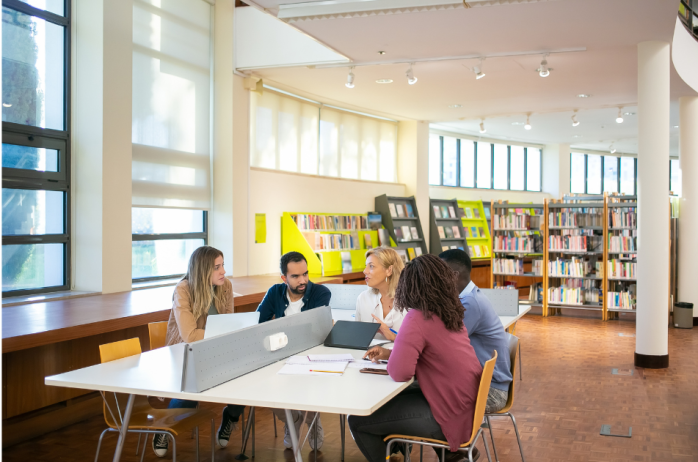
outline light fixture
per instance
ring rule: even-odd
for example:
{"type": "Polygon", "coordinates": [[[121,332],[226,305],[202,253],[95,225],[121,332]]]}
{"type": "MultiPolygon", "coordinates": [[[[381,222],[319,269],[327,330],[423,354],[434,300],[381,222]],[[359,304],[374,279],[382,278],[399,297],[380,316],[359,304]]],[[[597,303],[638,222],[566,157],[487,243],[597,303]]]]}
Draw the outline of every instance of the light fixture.
{"type": "Polygon", "coordinates": [[[525,129],[527,130],[531,130],[532,128],[531,124],[530,123],[530,114],[528,114],[527,117],[526,122],[524,126],[525,129]]]}
{"type": "Polygon", "coordinates": [[[355,75],[354,77],[353,71],[354,67],[352,67],[351,66],[350,71],[347,77],[347,81],[345,85],[348,88],[354,88],[354,81],[355,75]]]}
{"type": "Polygon", "coordinates": [[[484,59],[485,58],[480,58],[479,65],[472,68],[472,72],[475,73],[477,81],[478,80],[482,78],[485,77],[486,74],[482,72],[482,66],[484,59]]]}
{"type": "Polygon", "coordinates": [[[8,103],[2,103],[3,107],[9,108],[12,107],[12,104],[8,103]]]}
{"type": "Polygon", "coordinates": [[[486,133],[486,130],[484,124],[484,119],[480,119],[482,120],[480,124],[480,133],[486,133]]]}
{"type": "Polygon", "coordinates": [[[615,149],[614,143],[612,143],[609,150],[610,150],[611,155],[612,154],[616,152],[616,147],[615,149]]]}
{"type": "Polygon", "coordinates": [[[580,98],[588,98],[592,96],[593,95],[587,94],[578,94],[577,97],[580,98]]]}
{"type": "Polygon", "coordinates": [[[619,107],[618,114],[616,120],[617,123],[623,123],[624,119],[623,118],[622,111],[622,107],[619,107]]]}
{"type": "Polygon", "coordinates": [[[378,79],[377,78],[376,83],[383,84],[388,84],[393,82],[393,80],[391,79],[378,79]]]}
{"type": "Polygon", "coordinates": [[[627,116],[633,116],[637,114],[634,112],[624,112],[623,114],[627,116]]]}
{"type": "Polygon", "coordinates": [[[448,108],[460,108],[463,106],[460,104],[453,104],[448,106],[450,107],[448,108]]]}
{"type": "Polygon", "coordinates": [[[409,85],[414,85],[418,80],[414,75],[412,68],[412,64],[410,64],[410,66],[406,73],[406,75],[408,82],[409,85]]]}
{"type": "Polygon", "coordinates": [[[378,51],[378,54],[381,55],[385,55],[386,53],[386,51],[378,51]]]}
{"type": "Polygon", "coordinates": [[[524,122],[512,122],[512,126],[513,125],[517,126],[524,125],[524,122]]]}
{"type": "Polygon", "coordinates": [[[577,119],[577,110],[575,110],[573,115],[572,118],[572,125],[573,127],[577,127],[580,123],[577,119]]]}
{"type": "Polygon", "coordinates": [[[548,67],[548,64],[547,59],[548,53],[547,53],[543,55],[543,59],[540,64],[540,67],[535,70],[539,73],[540,77],[545,77],[549,76],[552,69],[548,67]]]}

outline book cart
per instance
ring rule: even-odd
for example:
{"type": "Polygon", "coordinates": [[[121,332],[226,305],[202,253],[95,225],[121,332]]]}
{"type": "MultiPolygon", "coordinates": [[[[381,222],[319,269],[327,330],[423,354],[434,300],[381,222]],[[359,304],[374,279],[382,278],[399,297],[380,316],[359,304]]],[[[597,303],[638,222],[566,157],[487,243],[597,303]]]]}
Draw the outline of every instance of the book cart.
{"type": "Polygon", "coordinates": [[[461,219],[458,215],[458,201],[455,199],[450,200],[434,199],[430,199],[430,253],[438,256],[442,252],[453,248],[463,250],[472,256],[468,250],[468,243],[465,230],[461,219]]]}
{"type": "Polygon", "coordinates": [[[491,217],[492,246],[491,259],[491,288],[506,288],[507,284],[512,283],[529,284],[530,289],[528,303],[539,306],[544,306],[546,294],[546,279],[543,273],[547,267],[546,230],[546,209],[547,201],[542,204],[511,204],[501,201],[491,202],[491,217]]]}
{"type": "Polygon", "coordinates": [[[375,210],[382,215],[382,224],[389,234],[391,239],[396,245],[396,250],[405,263],[420,255],[428,253],[427,247],[418,210],[414,196],[408,197],[393,197],[385,195],[375,197],[375,210]]]}

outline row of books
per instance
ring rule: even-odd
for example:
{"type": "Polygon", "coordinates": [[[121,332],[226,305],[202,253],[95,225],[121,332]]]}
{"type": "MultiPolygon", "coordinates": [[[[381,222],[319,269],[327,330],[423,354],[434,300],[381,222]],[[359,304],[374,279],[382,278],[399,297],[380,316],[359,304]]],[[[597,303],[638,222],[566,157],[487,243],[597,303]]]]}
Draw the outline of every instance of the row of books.
{"type": "Polygon", "coordinates": [[[464,210],[464,217],[468,219],[481,219],[481,217],[480,212],[478,208],[472,208],[466,207],[464,210]]]}
{"type": "Polygon", "coordinates": [[[607,307],[610,309],[627,309],[629,310],[636,309],[636,296],[635,285],[633,284],[628,291],[608,291],[607,294],[607,307]]]}
{"type": "MultiPolygon", "coordinates": [[[[524,264],[523,259],[503,259],[495,258],[493,262],[493,273],[501,273],[515,275],[524,275],[524,264]]],[[[532,269],[531,273],[538,276],[542,276],[543,274],[542,270],[543,264],[543,260],[532,260],[532,269]]]]}
{"type": "Polygon", "coordinates": [[[440,206],[434,205],[433,207],[434,215],[436,219],[445,218],[457,218],[456,211],[453,206],[440,206]]]}
{"type": "Polygon", "coordinates": [[[457,249],[463,250],[465,249],[461,246],[451,245],[452,246],[444,245],[446,246],[442,246],[442,251],[448,251],[446,250],[457,249]]]}
{"type": "Polygon", "coordinates": [[[596,261],[592,267],[592,262],[583,259],[575,258],[568,260],[559,259],[548,261],[548,275],[551,277],[594,277],[603,278],[602,269],[603,269],[602,262],[596,261]]]}
{"type": "Polygon", "coordinates": [[[620,227],[624,227],[637,228],[637,215],[635,211],[626,211],[622,210],[613,210],[609,211],[609,215],[608,220],[609,227],[619,228],[620,227]]]}
{"type": "Polygon", "coordinates": [[[389,203],[389,208],[392,219],[393,218],[415,217],[413,208],[411,204],[407,203],[405,204],[389,203]]]}
{"type": "Polygon", "coordinates": [[[468,245],[469,252],[469,256],[478,258],[479,257],[487,257],[491,254],[489,254],[489,249],[487,245],[468,245]]]}
{"type": "Polygon", "coordinates": [[[608,273],[608,278],[620,278],[635,279],[636,275],[637,263],[633,262],[623,261],[615,259],[610,259],[612,260],[607,261],[608,273]]]}
{"type": "Polygon", "coordinates": [[[571,236],[567,235],[561,236],[549,236],[548,241],[548,246],[549,250],[577,251],[585,252],[600,251],[602,236],[571,236]]]}
{"type": "Polygon", "coordinates": [[[396,237],[398,241],[405,241],[416,240],[420,239],[417,227],[411,227],[406,225],[394,229],[396,237]]]}
{"type": "Polygon", "coordinates": [[[421,247],[410,247],[406,249],[395,249],[398,254],[404,263],[406,263],[412,260],[421,255],[422,255],[422,251],[421,247]]]}
{"type": "Polygon", "coordinates": [[[493,246],[495,252],[502,251],[531,252],[535,252],[536,250],[535,239],[526,237],[493,236],[493,246]]]}
{"type": "Polygon", "coordinates": [[[589,209],[594,211],[589,213],[571,212],[549,212],[549,227],[594,227],[603,226],[603,215],[600,209],[589,209]]]}
{"type": "Polygon", "coordinates": [[[367,216],[358,215],[352,216],[338,215],[340,216],[326,215],[297,214],[290,217],[296,222],[298,227],[301,231],[308,230],[328,230],[332,231],[341,230],[349,230],[368,229],[368,221],[367,216]]]}
{"type": "MultiPolygon", "coordinates": [[[[600,289],[596,288],[589,288],[566,286],[562,286],[558,287],[553,287],[548,289],[548,302],[553,304],[555,303],[576,305],[593,304],[598,304],[601,302],[600,289]]],[[[591,282],[586,280],[585,280],[582,282],[591,282]]]]}
{"type": "MultiPolygon", "coordinates": [[[[349,234],[323,234],[319,232],[302,232],[303,235],[312,249],[316,251],[339,250],[355,250],[360,249],[360,239],[357,232],[353,232],[349,234]]],[[[371,239],[369,234],[365,234],[367,248],[371,248],[371,239]]]]}
{"type": "Polygon", "coordinates": [[[634,237],[626,236],[609,236],[609,252],[621,252],[623,251],[634,252],[637,250],[636,241],[634,237]]]}
{"type": "Polygon", "coordinates": [[[493,226],[495,230],[520,229],[532,229],[539,230],[541,227],[541,221],[542,217],[540,215],[514,214],[510,213],[508,214],[497,214],[493,216],[493,226]]]}
{"type": "Polygon", "coordinates": [[[460,230],[458,226],[454,226],[450,227],[446,226],[438,226],[438,233],[441,239],[452,238],[461,238],[460,230]]]}

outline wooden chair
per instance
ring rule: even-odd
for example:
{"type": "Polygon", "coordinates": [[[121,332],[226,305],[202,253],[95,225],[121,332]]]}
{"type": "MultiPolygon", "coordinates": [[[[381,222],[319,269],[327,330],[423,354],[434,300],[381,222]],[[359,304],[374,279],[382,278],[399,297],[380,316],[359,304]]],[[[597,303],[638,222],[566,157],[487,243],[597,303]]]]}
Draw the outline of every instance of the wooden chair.
{"type": "MultiPolygon", "coordinates": [[[[467,452],[469,461],[472,462],[472,452],[476,442],[483,432],[481,426],[483,419],[488,395],[494,368],[497,356],[496,350],[493,357],[485,363],[482,373],[476,401],[472,429],[472,433],[469,441],[460,445],[459,451],[463,450],[467,452]]],[[[387,444],[386,453],[386,460],[390,460],[392,444],[398,442],[423,446],[429,446],[442,449],[442,455],[441,460],[445,460],[445,452],[450,446],[447,441],[404,435],[396,435],[388,435],[384,440],[387,444]]],[[[483,436],[483,442],[487,453],[488,461],[490,458],[489,451],[486,440],[483,436]]],[[[406,460],[409,460],[409,451],[406,455],[406,460]]]]}
{"type": "MultiPolygon", "coordinates": [[[[142,462],[147,444],[147,435],[164,433],[169,436],[172,444],[173,462],[176,462],[176,447],[175,436],[184,431],[194,430],[197,439],[196,448],[196,460],[199,461],[199,427],[209,421],[211,422],[211,448],[212,462],[214,461],[215,440],[216,436],[215,427],[215,414],[209,410],[193,409],[156,409],[150,406],[145,396],[136,396],[128,428],[123,430],[120,424],[124,421],[120,409],[126,409],[128,396],[123,394],[108,392],[101,392],[104,401],[103,410],[105,420],[108,428],[104,430],[100,436],[95,458],[97,462],[103,437],[108,432],[118,432],[125,431],[131,433],[146,434],[146,441],[141,456],[142,462]]],[[[138,337],[126,340],[100,345],[100,356],[103,363],[141,354],[140,342],[138,337]]]]}
{"type": "Polygon", "coordinates": [[[511,367],[512,381],[509,388],[509,393],[506,405],[499,411],[492,413],[485,413],[485,419],[490,430],[490,434],[492,441],[493,449],[495,460],[498,462],[498,458],[497,454],[490,421],[490,417],[505,416],[511,418],[515,431],[521,455],[522,462],[526,462],[525,461],[518,428],[514,417],[509,411],[513,405],[514,401],[514,390],[515,374],[517,367],[517,352],[521,346],[519,340],[515,335],[510,335],[509,344],[509,351],[511,367]]]}
{"type": "Polygon", "coordinates": [[[159,322],[153,322],[148,324],[149,335],[150,343],[150,349],[152,350],[160,348],[166,346],[166,341],[167,329],[168,321],[163,321],[159,322]]]}

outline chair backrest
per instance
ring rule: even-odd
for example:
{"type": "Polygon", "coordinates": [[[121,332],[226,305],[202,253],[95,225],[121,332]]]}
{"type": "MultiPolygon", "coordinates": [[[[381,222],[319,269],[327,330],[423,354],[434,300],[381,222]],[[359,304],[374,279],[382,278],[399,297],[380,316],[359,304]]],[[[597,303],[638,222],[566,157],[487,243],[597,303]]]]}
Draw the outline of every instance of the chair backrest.
{"type": "Polygon", "coordinates": [[[512,407],[514,400],[515,378],[516,377],[518,352],[519,344],[519,338],[515,336],[510,334],[509,337],[509,350],[512,380],[510,384],[508,397],[507,402],[503,409],[497,412],[506,412],[512,407]]]}
{"type": "Polygon", "coordinates": [[[369,288],[364,284],[324,284],[323,286],[328,288],[331,293],[330,307],[333,309],[355,310],[358,296],[369,288]]]}
{"type": "Polygon", "coordinates": [[[160,322],[153,322],[148,324],[149,335],[150,343],[150,349],[152,350],[166,346],[166,340],[168,321],[162,321],[160,322]]]}
{"type": "Polygon", "coordinates": [[[485,362],[482,373],[476,401],[473,424],[471,437],[468,444],[472,444],[483,420],[492,377],[497,357],[497,351],[495,350],[492,358],[485,362]]]}
{"type": "Polygon", "coordinates": [[[139,337],[105,344],[99,346],[101,363],[103,363],[142,353],[139,337]]]}

